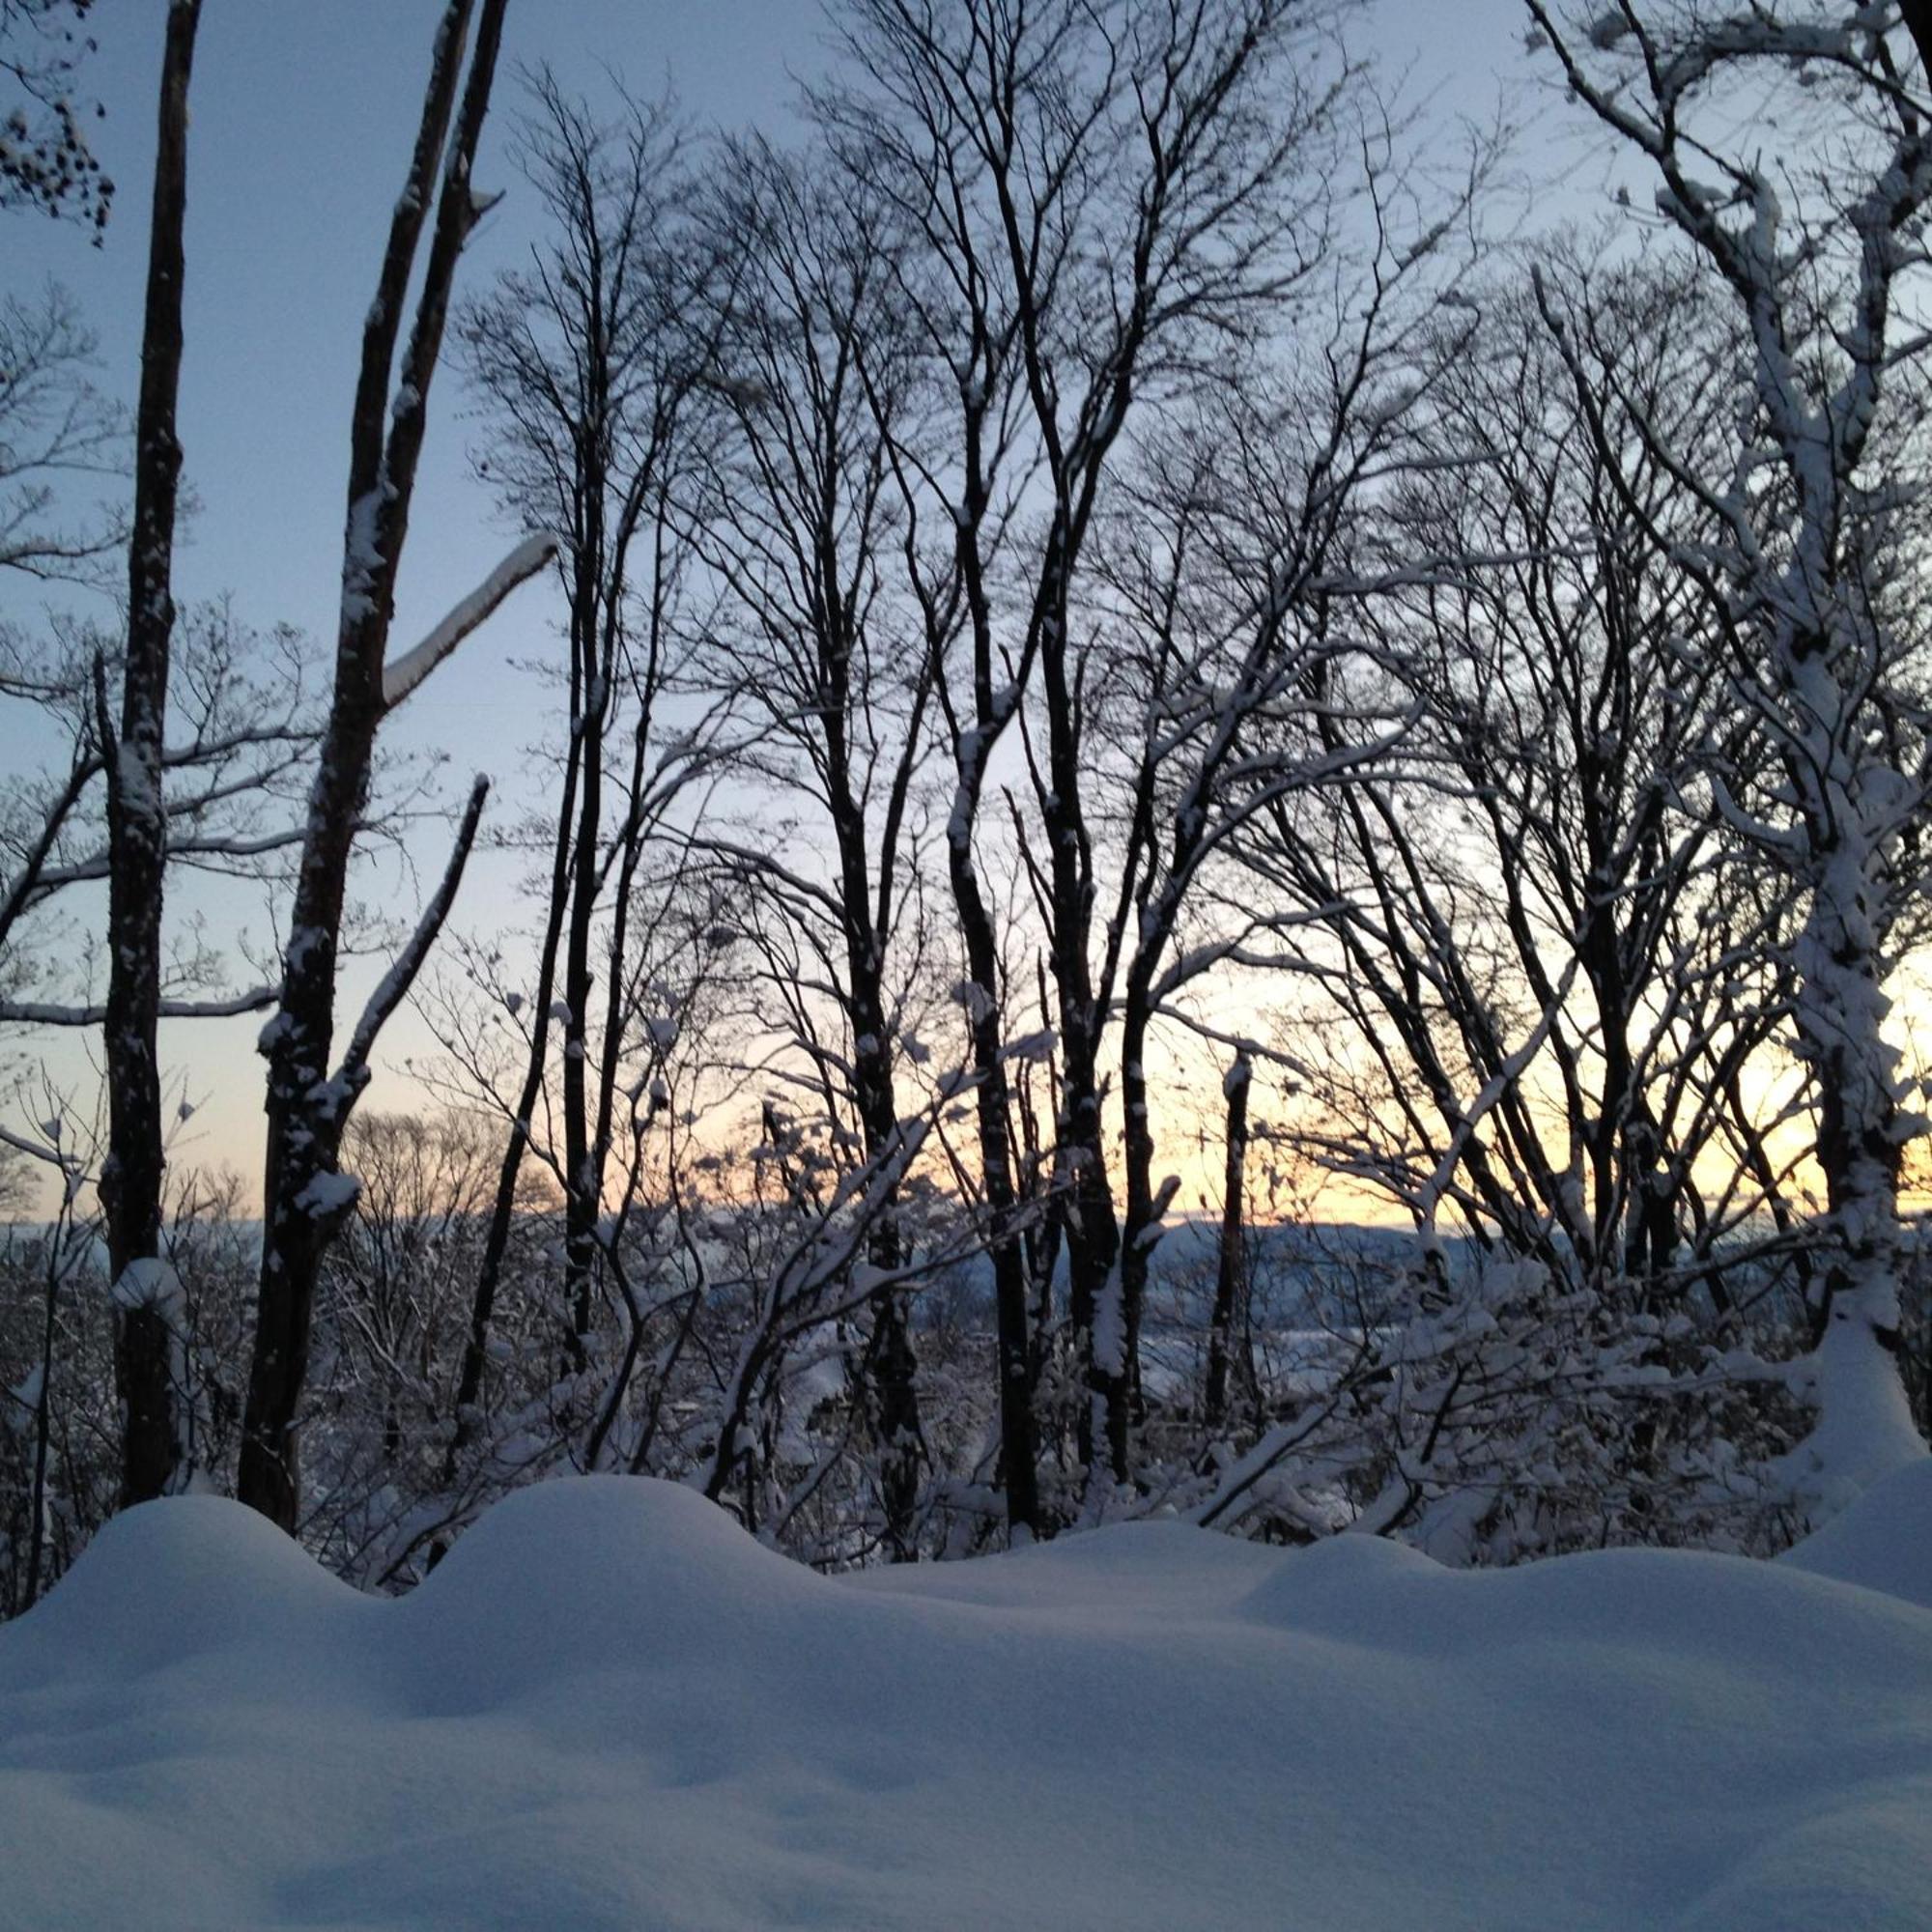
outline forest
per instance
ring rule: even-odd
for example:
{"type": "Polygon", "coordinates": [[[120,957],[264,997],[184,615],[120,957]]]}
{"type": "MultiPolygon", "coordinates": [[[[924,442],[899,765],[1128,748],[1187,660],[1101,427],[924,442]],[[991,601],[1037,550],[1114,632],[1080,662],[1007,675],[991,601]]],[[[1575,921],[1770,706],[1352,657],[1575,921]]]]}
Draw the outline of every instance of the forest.
{"type": "Polygon", "coordinates": [[[0,2],[0,1930],[355,1926],[876,1932],[1792,1932],[1932,1923],[1932,16],[1918,0],[464,0],[0,2]]]}
{"type": "Polygon", "coordinates": [[[0,4],[0,223],[74,222],[147,259],[139,385],[97,365],[88,316],[56,285],[0,294],[0,700],[13,759],[1,795],[0,1614],[34,1605],[118,1510],[188,1492],[237,1496],[353,1584],[400,1593],[510,1491],[575,1471],[668,1478],[819,1572],[929,1562],[1154,1518],[1283,1547],[1368,1533],[1463,1568],[1629,1545],[1776,1555],[1924,1450],[1932,1368],[1917,1020],[1932,822],[1927,23],[1900,5],[1526,0],[1518,30],[1606,185],[1600,216],[1552,226],[1525,214],[1511,126],[1445,126],[1401,87],[1367,0],[834,0],[825,59],[782,133],[706,134],[668,98],[497,70],[508,0],[453,0],[425,14],[421,119],[376,263],[354,393],[332,399],[348,458],[335,629],[173,594],[185,453],[177,429],[199,0],[169,0],[151,206],[109,185],[84,118],[90,43],[117,24],[82,0],[0,4]],[[531,778],[450,793],[385,749],[405,702],[464,758],[461,677],[515,609],[532,627],[531,778]],[[419,639],[393,621],[426,438],[462,441],[507,531],[501,563],[419,639]],[[259,1019],[260,1168],[207,1165],[177,1149],[193,1105],[161,1043],[244,1013],[259,1019]],[[504,194],[541,216],[523,266],[470,278],[465,245],[504,194]],[[360,1105],[406,1006],[436,1037],[392,1105],[360,1105]],[[372,853],[426,852],[419,905],[365,902],[372,853]],[[514,855],[514,895],[464,894],[480,849],[514,855]],[[275,920],[266,958],[223,925],[243,902],[275,920]],[[45,1042],[81,1036],[93,1081],[51,1072],[45,1042]]]}

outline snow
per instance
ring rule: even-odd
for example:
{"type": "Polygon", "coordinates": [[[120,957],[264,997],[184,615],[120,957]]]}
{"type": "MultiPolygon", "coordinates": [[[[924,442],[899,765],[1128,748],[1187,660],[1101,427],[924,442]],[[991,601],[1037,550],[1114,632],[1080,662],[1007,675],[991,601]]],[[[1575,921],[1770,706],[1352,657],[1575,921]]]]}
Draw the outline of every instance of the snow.
{"type": "Polygon", "coordinates": [[[298,1210],[317,1219],[326,1219],[344,1212],[355,1204],[359,1192],[359,1182],[355,1176],[336,1172],[323,1171],[311,1176],[297,1197],[295,1204],[298,1210]]]}
{"type": "Polygon", "coordinates": [[[1838,1510],[1885,1476],[1927,1461],[1926,1445],[1916,1425],[1893,1360],[1851,1293],[1841,1293],[1824,1337],[1811,1354],[1790,1365],[1794,1384],[1819,1402],[1817,1425],[1777,1465],[1778,1474],[1812,1520],[1838,1510]]]}
{"type": "MultiPolygon", "coordinates": [[[[556,536],[539,531],[515,545],[475,589],[456,603],[415,646],[384,666],[382,694],[384,709],[398,705],[448,656],[500,606],[515,588],[539,572],[560,549],[556,536]]],[[[396,409],[400,414],[411,392],[406,388],[397,398],[396,409]]]]}
{"type": "Polygon", "coordinates": [[[1172,1523],[1121,1525],[1002,1557],[826,1579],[775,1556],[691,1491],[623,1478],[575,1478],[518,1493],[485,1519],[415,1594],[396,1604],[359,1598],[239,1505],[196,1495],[145,1506],[113,1520],[44,1605],[0,1633],[0,1811],[7,1849],[0,1923],[12,1926],[428,1926],[1013,1928],[1779,1927],[1922,1925],[1932,1839],[1932,1610],[1889,1594],[1904,1540],[1925,1583],[1932,1483],[1908,1469],[1782,1565],[1680,1552],[1597,1552],[1504,1572],[1458,1573],[1367,1537],[1283,1552],[1172,1523]]]}
{"type": "Polygon", "coordinates": [[[1784,1555],[1782,1563],[1897,1597],[1932,1612],[1932,1461],[1921,1459],[1869,1489],[1860,1499],[1784,1555]]]}
{"type": "Polygon", "coordinates": [[[171,1321],[177,1319],[184,1306],[182,1285],[172,1265],[157,1256],[131,1259],[111,1286],[111,1297],[116,1307],[130,1311],[151,1307],[157,1309],[171,1321]]]}

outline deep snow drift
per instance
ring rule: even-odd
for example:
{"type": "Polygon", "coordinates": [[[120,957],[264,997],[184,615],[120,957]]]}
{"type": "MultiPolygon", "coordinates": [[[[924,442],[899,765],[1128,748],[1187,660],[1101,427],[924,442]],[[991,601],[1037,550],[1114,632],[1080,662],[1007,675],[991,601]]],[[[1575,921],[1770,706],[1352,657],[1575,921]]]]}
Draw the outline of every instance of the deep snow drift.
{"type": "Polygon", "coordinates": [[[1011,1557],[846,1579],[818,1578],[760,1548],[693,1493],[640,1480],[579,1479],[518,1494],[470,1533],[424,1589],[399,1604],[358,1598],[240,1506],[199,1497],[148,1506],[115,1521],[43,1607],[0,1634],[0,1922],[8,1926],[1102,1927],[1907,1927],[1932,1918],[1932,1463],[1892,1478],[1810,1548],[1775,1567],[1701,1555],[1612,1552],[1468,1576],[1365,1538],[1275,1552],[1172,1524],[1116,1528],[1011,1557]]]}

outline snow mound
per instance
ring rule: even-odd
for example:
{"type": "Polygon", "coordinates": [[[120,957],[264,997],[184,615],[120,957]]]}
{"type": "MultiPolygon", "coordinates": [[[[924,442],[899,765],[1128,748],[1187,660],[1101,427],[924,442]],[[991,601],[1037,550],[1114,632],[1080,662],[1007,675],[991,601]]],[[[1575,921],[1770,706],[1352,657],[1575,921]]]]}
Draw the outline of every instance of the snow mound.
{"type": "Polygon", "coordinates": [[[516,1492],[485,1516],[413,1595],[391,1607],[400,1645],[412,1660],[416,1693],[444,1709],[488,1708],[494,1703],[540,1698],[564,1679],[592,1675],[671,1652],[695,1655],[720,1647],[730,1633],[771,1628],[798,1615],[831,1584],[748,1537],[726,1514],[689,1489],[660,1482],[594,1475],[516,1492]]]}
{"type": "Polygon", "coordinates": [[[584,1478],[522,1492],[478,1524],[422,1589],[396,1605],[357,1598],[238,1506],[198,1498],[148,1506],[115,1523],[41,1609],[0,1632],[0,1927],[426,1926],[1011,1928],[1540,1928],[1923,1926],[1932,1856],[1932,1614],[1913,1593],[1884,1594],[1887,1530],[1923,1549],[1927,1487],[1895,1480],[1811,1567],[1627,1551],[1470,1576],[1365,1538],[1273,1551],[1173,1524],[1122,1526],[978,1563],[823,1579],[779,1559],[689,1492],[641,1481],[584,1478]]]}
{"type": "Polygon", "coordinates": [[[1932,1457],[1923,1457],[1873,1486],[1863,1495],[1780,1559],[1791,1566],[1891,1595],[1932,1609],[1932,1457]]]}
{"type": "Polygon", "coordinates": [[[91,1543],[72,1573],[29,1618],[6,1628],[0,1638],[40,1651],[68,1670],[89,1663],[127,1678],[202,1654],[258,1642],[293,1646],[373,1605],[355,1590],[331,1577],[266,1519],[224,1498],[191,1495],[140,1506],[111,1519],[91,1543]]]}

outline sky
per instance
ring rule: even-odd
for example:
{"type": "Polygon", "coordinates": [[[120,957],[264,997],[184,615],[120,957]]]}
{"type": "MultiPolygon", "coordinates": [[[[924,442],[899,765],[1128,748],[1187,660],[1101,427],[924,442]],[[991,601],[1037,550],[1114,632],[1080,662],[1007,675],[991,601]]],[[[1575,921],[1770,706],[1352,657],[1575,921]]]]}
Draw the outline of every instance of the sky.
{"type": "MultiPolygon", "coordinates": [[[[438,0],[206,0],[192,81],[181,430],[187,481],[199,505],[177,559],[178,601],[228,595],[250,625],[293,624],[323,645],[332,639],[340,561],[347,423],[363,315],[419,108],[438,0]]],[[[597,96],[612,74],[646,96],[670,91],[694,129],[756,126],[782,133],[799,78],[823,73],[831,57],[821,8],[804,0],[514,0],[478,184],[507,192],[471,240],[458,286],[472,293],[526,257],[538,233],[534,200],[506,155],[524,70],[548,61],[566,87],[597,96]]],[[[0,230],[0,287],[25,295],[51,276],[71,291],[99,339],[102,387],[130,401],[135,389],[163,5],[145,0],[95,9],[99,52],[83,71],[82,92],[105,106],[95,148],[118,188],[114,216],[99,249],[75,226],[14,213],[0,230]]],[[[446,793],[459,799],[472,770],[493,775],[498,822],[539,795],[531,751],[543,698],[522,663],[554,648],[557,603],[548,584],[527,587],[384,727],[385,744],[449,759],[446,793]]],[[[1527,77],[1520,0],[1371,0],[1350,33],[1450,141],[1458,117],[1549,122],[1552,92],[1527,77]]],[[[490,569],[512,536],[468,464],[474,431],[455,370],[440,373],[400,587],[392,652],[405,648],[490,569]]],[[[262,1070],[252,1049],[257,1020],[167,1027],[162,1046],[197,1111],[173,1149],[177,1163],[232,1165],[253,1185],[259,1159],[262,1070]]],[[[517,920],[515,863],[486,856],[473,867],[452,923],[477,934],[517,920]]],[[[391,1025],[368,1106],[407,1106],[416,1099],[402,1063],[431,1050],[424,1025],[408,1012],[391,1025]]],[[[419,882],[396,865],[364,879],[364,893],[407,917],[419,882]]],[[[68,1037],[44,1043],[55,1076],[77,1091],[88,1086],[85,1040],[68,1037]]],[[[447,829],[426,824],[410,846],[420,878],[440,870],[447,829]]],[[[0,758],[15,764],[33,755],[13,721],[0,721],[0,758]]],[[[28,620],[38,612],[14,592],[0,613],[28,620]]],[[[1549,133],[1525,136],[1549,176],[1549,133]]],[[[353,971],[343,1004],[360,1003],[353,971]]]]}

